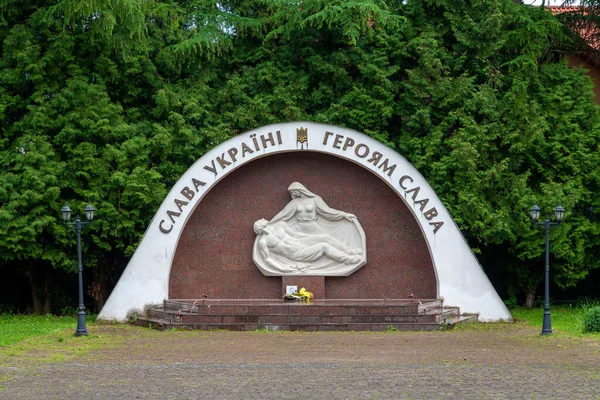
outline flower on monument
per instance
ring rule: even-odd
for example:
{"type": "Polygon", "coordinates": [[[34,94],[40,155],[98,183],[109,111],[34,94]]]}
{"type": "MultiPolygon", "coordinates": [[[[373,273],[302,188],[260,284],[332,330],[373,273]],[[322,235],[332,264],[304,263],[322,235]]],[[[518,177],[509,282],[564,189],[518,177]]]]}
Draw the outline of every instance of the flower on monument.
{"type": "Polygon", "coordinates": [[[303,287],[300,290],[294,293],[284,295],[283,298],[285,300],[293,300],[297,301],[310,302],[313,298],[314,297],[312,292],[310,292],[303,287]]]}
{"type": "Polygon", "coordinates": [[[311,301],[313,297],[313,293],[306,290],[307,289],[303,287],[299,290],[298,294],[302,299],[302,301],[311,301]]]}

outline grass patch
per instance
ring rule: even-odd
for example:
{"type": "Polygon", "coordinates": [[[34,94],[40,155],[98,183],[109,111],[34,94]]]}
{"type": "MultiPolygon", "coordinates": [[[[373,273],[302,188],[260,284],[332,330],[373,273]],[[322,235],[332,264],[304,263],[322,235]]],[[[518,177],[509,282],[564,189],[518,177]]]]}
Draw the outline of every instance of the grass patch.
{"type": "MultiPolygon", "coordinates": [[[[551,306],[550,310],[551,316],[551,324],[553,330],[559,330],[567,333],[576,334],[584,334],[584,315],[587,308],[579,306],[562,305],[560,306],[551,306]]],[[[542,327],[543,316],[544,312],[543,308],[537,308],[529,309],[522,307],[516,307],[510,311],[517,322],[523,322],[536,327],[542,327]]],[[[600,333],[586,333],[585,336],[595,337],[600,339],[600,333]]]]}
{"type": "MultiPolygon", "coordinates": [[[[88,336],[75,337],[76,318],[71,318],[71,323],[63,325],[63,321],[57,317],[50,317],[55,319],[54,324],[50,323],[45,329],[39,329],[36,334],[29,330],[26,335],[21,335],[18,340],[14,340],[12,344],[0,347],[0,365],[17,365],[25,366],[48,362],[53,363],[65,363],[86,355],[96,350],[121,349],[126,339],[136,328],[128,325],[118,326],[99,326],[92,323],[87,326],[88,336]]],[[[39,317],[23,316],[26,318],[39,319],[39,317]]],[[[28,325],[26,322],[20,325],[28,325]]]]}
{"type": "Polygon", "coordinates": [[[98,334],[94,334],[93,317],[89,315],[86,319],[89,336],[83,337],[75,337],[74,335],[77,325],[77,318],[72,316],[34,315],[21,315],[1,314],[0,319],[0,364],[7,364],[17,360],[24,364],[40,362],[63,362],[77,357],[97,348],[106,348],[118,345],[119,341],[112,337],[104,337],[98,334]]]}
{"type": "Polygon", "coordinates": [[[77,318],[69,316],[63,316],[43,315],[39,316],[29,315],[22,315],[2,314],[0,317],[0,347],[2,347],[16,343],[28,338],[48,335],[64,329],[72,328],[74,334],[77,324],[77,318]]]}

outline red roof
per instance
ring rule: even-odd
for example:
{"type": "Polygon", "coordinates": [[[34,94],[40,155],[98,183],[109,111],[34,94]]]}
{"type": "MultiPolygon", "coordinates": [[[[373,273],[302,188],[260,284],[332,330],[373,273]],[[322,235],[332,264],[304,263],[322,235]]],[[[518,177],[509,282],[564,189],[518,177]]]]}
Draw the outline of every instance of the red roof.
{"type": "Polygon", "coordinates": [[[553,14],[558,14],[566,12],[576,12],[585,8],[582,6],[546,6],[547,9],[550,9],[553,14]]]}
{"type": "MultiPolygon", "coordinates": [[[[587,45],[594,49],[600,49],[600,31],[596,25],[589,22],[582,21],[570,26],[571,30],[579,35],[587,45]]],[[[586,14],[586,7],[580,6],[546,6],[554,15],[566,13],[571,13],[578,14],[576,13],[586,14]]]]}

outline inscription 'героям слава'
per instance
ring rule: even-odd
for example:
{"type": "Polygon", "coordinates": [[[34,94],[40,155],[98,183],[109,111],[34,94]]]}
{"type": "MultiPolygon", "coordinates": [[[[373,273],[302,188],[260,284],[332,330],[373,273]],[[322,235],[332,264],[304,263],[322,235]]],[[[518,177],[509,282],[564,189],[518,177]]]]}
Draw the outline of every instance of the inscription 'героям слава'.
{"type": "MultiPolygon", "coordinates": [[[[323,144],[345,152],[352,152],[357,157],[361,159],[365,159],[367,163],[371,163],[384,174],[392,178],[397,166],[396,164],[390,165],[390,160],[383,154],[377,151],[373,151],[365,144],[356,142],[352,137],[340,135],[327,131],[324,136],[323,144]]],[[[404,175],[399,178],[398,184],[404,191],[405,195],[411,195],[414,204],[419,206],[420,210],[429,223],[433,228],[433,233],[435,233],[443,226],[444,222],[436,220],[438,212],[435,207],[426,208],[430,198],[420,198],[419,193],[421,189],[419,186],[411,186],[410,184],[414,183],[414,179],[408,175],[404,175]]]]}

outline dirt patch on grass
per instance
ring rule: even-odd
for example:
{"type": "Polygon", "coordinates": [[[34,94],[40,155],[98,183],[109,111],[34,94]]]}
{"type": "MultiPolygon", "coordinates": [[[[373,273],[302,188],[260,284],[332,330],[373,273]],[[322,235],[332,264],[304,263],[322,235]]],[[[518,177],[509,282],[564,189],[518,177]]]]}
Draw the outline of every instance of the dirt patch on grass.
{"type": "Polygon", "coordinates": [[[312,363],[468,363],[495,364],[554,364],[600,366],[600,343],[597,339],[557,332],[551,336],[540,336],[539,330],[522,324],[481,324],[474,327],[444,332],[396,332],[382,333],[360,332],[284,332],[172,331],[161,332],[148,329],[117,325],[95,325],[89,328],[90,334],[108,338],[114,346],[94,348],[77,358],[83,362],[112,363],[122,364],[211,362],[226,363],[279,363],[283,362],[312,363]]]}
{"type": "Polygon", "coordinates": [[[102,364],[197,363],[209,362],[242,364],[251,363],[339,363],[418,364],[441,363],[510,364],[548,364],[600,366],[600,342],[599,338],[555,332],[553,336],[540,336],[539,330],[522,323],[509,324],[476,324],[470,327],[444,332],[273,332],[262,331],[246,332],[212,331],[159,331],[127,325],[88,325],[89,337],[74,338],[72,329],[41,338],[34,338],[0,349],[0,364],[4,366],[34,364],[42,362],[59,363],[77,362],[102,364]]]}

